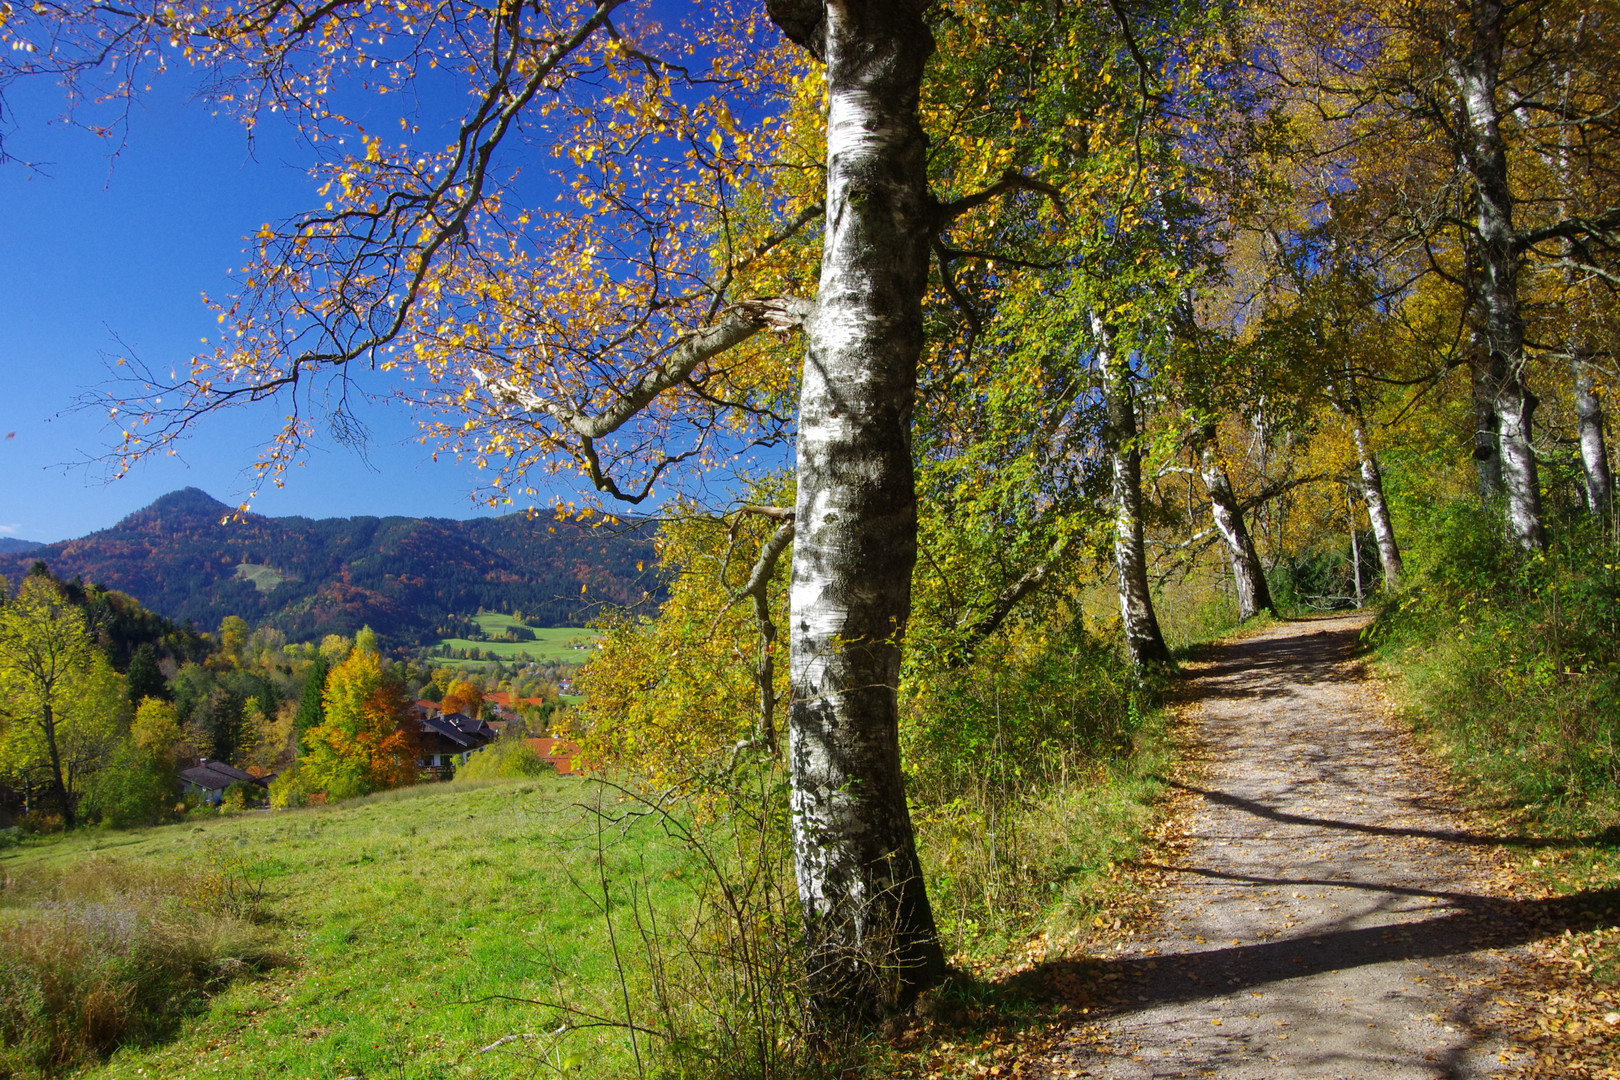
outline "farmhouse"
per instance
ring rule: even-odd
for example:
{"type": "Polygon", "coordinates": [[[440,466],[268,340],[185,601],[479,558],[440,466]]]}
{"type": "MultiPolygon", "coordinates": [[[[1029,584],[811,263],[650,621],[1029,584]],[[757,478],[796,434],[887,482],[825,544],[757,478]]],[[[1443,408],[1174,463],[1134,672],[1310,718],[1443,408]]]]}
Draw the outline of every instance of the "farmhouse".
{"type": "Polygon", "coordinates": [[[267,787],[273,775],[258,777],[220,762],[201,759],[198,765],[179,772],[183,794],[200,796],[205,803],[217,805],[222,799],[224,793],[234,782],[267,787]]]}
{"type": "Polygon", "coordinates": [[[551,737],[539,737],[526,740],[540,758],[552,766],[559,775],[573,775],[578,774],[574,763],[582,748],[574,741],[551,737]]]}
{"type": "Polygon", "coordinates": [[[421,757],[418,762],[419,767],[446,773],[457,763],[465,763],[469,754],[494,740],[496,733],[489,725],[464,713],[457,712],[434,716],[426,716],[419,720],[420,729],[419,744],[421,757]]]}

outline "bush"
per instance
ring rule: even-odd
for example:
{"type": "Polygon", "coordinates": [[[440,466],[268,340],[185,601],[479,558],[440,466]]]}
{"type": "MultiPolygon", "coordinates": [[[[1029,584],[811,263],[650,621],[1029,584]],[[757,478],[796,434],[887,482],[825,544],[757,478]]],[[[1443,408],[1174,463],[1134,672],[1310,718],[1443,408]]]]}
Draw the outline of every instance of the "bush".
{"type": "Polygon", "coordinates": [[[272,808],[282,809],[305,806],[308,802],[308,792],[304,789],[296,762],[274,778],[269,785],[269,801],[272,808]]]}
{"type": "Polygon", "coordinates": [[[1156,710],[1157,688],[1140,684],[1115,640],[1091,634],[1076,620],[1030,632],[1020,626],[985,646],[974,662],[955,669],[910,662],[903,688],[902,742],[910,797],[931,898],[942,929],[958,948],[1028,930],[1098,869],[1104,869],[1134,843],[1156,787],[1137,755],[1156,710]]]}
{"type": "Polygon", "coordinates": [[[171,815],[175,785],[174,771],[129,743],[124,743],[110,765],[100,770],[93,779],[81,808],[87,821],[98,820],[115,828],[156,824],[171,815]]]}
{"type": "Polygon", "coordinates": [[[552,772],[551,766],[542,759],[525,739],[518,737],[505,737],[472,754],[466,763],[456,771],[457,780],[515,779],[536,777],[552,772]]]}
{"type": "Polygon", "coordinates": [[[186,875],[134,870],[115,863],[92,861],[74,869],[21,904],[12,898],[0,927],[0,1080],[50,1076],[87,1066],[125,1044],[145,1044],[164,1038],[231,979],[281,963],[264,933],[221,899],[235,894],[213,882],[220,874],[186,875]]]}
{"type": "Polygon", "coordinates": [[[339,773],[328,783],[325,793],[327,802],[335,802],[357,798],[370,794],[374,790],[357,770],[339,773]]]}
{"type": "Polygon", "coordinates": [[[241,781],[236,781],[229,785],[223,794],[220,806],[222,812],[238,812],[246,809],[257,800],[259,790],[257,786],[241,781]]]}

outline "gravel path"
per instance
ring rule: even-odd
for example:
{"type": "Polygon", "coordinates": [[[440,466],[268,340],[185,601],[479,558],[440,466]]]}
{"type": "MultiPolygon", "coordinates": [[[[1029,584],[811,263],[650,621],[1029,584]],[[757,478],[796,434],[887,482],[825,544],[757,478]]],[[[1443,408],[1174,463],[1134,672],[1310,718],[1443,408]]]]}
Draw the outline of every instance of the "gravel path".
{"type": "Polygon", "coordinates": [[[1491,1029],[1492,984],[1517,945],[1538,936],[1534,910],[1490,892],[1495,862],[1489,838],[1469,834],[1384,710],[1351,653],[1365,616],[1294,621],[1224,647],[1194,675],[1191,692],[1208,763],[1195,787],[1188,842],[1166,865],[1159,922],[1106,961],[1100,984],[1110,989],[1090,1012],[1097,1022],[1073,1030],[1039,1071],[1050,1077],[1146,1078],[1215,1076],[1237,1080],[1476,1077],[1503,1070],[1506,1057],[1491,1029]]]}

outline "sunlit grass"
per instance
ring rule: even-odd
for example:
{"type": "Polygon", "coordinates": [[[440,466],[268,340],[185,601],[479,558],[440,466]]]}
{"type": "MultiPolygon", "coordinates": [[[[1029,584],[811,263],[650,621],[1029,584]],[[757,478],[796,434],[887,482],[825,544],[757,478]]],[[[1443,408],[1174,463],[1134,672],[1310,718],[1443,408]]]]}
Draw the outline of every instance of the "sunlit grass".
{"type": "MultiPolygon", "coordinates": [[[[144,873],[185,875],[200,871],[221,848],[239,856],[246,872],[263,882],[270,939],[294,966],[231,984],[165,1045],[122,1049],[91,1075],[113,1077],[369,1076],[402,1078],[505,1077],[530,1069],[511,1055],[544,1053],[546,1040],[518,1039],[491,1053],[476,1052],[508,1035],[531,1035],[558,1028],[557,1011],[500,996],[569,1001],[588,1011],[616,1016],[618,981],[598,903],[605,870],[617,920],[627,920],[630,885],[672,915],[687,902],[683,856],[638,828],[601,834],[586,804],[601,798],[601,789],[580,780],[545,778],[531,781],[423,787],[326,808],[260,813],[114,835],[88,833],[9,848],[0,865],[16,896],[92,858],[144,873]]],[[[633,1070],[624,1036],[610,1027],[572,1033],[558,1046],[587,1066],[583,1075],[621,1076],[633,1070]]]]}

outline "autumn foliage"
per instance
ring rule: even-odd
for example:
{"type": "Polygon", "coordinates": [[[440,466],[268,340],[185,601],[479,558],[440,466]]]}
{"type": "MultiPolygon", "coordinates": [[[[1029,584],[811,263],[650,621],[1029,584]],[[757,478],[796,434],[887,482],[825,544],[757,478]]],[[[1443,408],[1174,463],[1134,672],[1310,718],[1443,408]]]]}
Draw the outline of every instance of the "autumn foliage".
{"type": "Polygon", "coordinates": [[[324,694],[325,722],[304,735],[309,754],[300,762],[300,777],[304,787],[338,796],[351,795],[411,784],[416,776],[414,739],[409,726],[409,704],[402,686],[385,672],[378,654],[358,649],[331,671],[324,694]]]}

